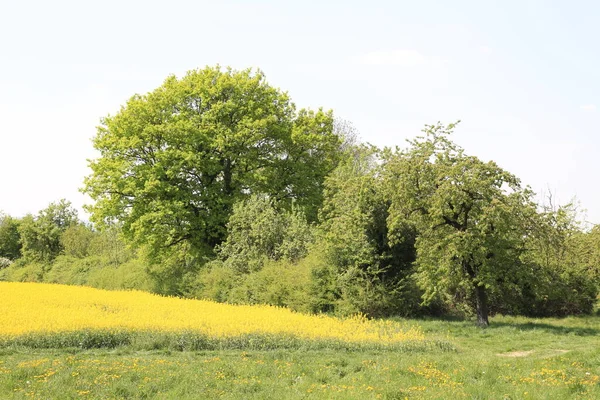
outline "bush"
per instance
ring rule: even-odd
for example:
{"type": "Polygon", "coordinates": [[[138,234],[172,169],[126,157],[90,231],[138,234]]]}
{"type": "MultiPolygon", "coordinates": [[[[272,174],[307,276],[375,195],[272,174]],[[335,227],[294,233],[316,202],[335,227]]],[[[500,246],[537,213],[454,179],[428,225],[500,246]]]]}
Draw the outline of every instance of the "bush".
{"type": "Polygon", "coordinates": [[[218,249],[219,259],[238,273],[246,273],[259,271],[267,260],[287,260],[294,263],[307,255],[309,246],[314,240],[312,229],[303,214],[298,212],[289,212],[278,208],[273,200],[263,196],[254,195],[247,200],[237,203],[227,225],[228,235],[226,240],[218,249]]]}
{"type": "Polygon", "coordinates": [[[224,265],[221,260],[216,260],[207,264],[199,272],[190,290],[189,296],[195,298],[212,300],[220,302],[228,302],[230,293],[233,288],[237,286],[242,278],[231,268],[224,265]]]}
{"type": "Polygon", "coordinates": [[[312,311],[310,295],[311,283],[311,264],[303,260],[296,264],[283,260],[278,261],[266,260],[263,268],[259,271],[246,274],[238,274],[219,260],[207,264],[205,268],[199,272],[192,293],[192,297],[237,304],[267,304],[290,308],[295,311],[308,312],[312,311]]]}
{"type": "Polygon", "coordinates": [[[562,271],[548,270],[542,279],[538,279],[532,297],[531,293],[527,293],[526,299],[530,301],[529,307],[524,309],[522,314],[529,316],[543,317],[554,316],[560,317],[569,315],[588,314],[592,312],[597,301],[598,289],[594,282],[584,272],[573,269],[569,269],[562,271]]]}
{"type": "Polygon", "coordinates": [[[87,285],[100,289],[121,290],[139,290],[151,292],[153,288],[153,282],[146,270],[146,265],[141,258],[135,258],[117,266],[107,265],[101,268],[96,268],[90,269],[87,279],[87,285]]]}
{"type": "Polygon", "coordinates": [[[22,282],[43,282],[45,273],[48,266],[41,263],[36,263],[26,264],[19,261],[18,262],[14,262],[8,267],[0,270],[0,280],[22,282]]]}

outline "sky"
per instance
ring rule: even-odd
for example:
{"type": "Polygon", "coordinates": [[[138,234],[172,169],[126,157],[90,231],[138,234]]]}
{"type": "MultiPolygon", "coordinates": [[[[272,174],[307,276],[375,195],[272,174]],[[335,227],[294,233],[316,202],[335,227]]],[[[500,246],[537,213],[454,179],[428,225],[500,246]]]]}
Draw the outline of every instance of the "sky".
{"type": "Polygon", "coordinates": [[[288,92],[298,107],[333,109],[336,116],[352,123],[364,141],[381,146],[405,146],[406,140],[418,135],[425,124],[460,121],[453,138],[470,154],[494,162],[516,175],[542,198],[550,192],[556,204],[577,200],[587,222],[600,223],[600,43],[600,2],[588,1],[308,1],[95,1],[0,1],[0,210],[17,217],[44,209],[50,202],[66,198],[78,209],[92,201],[79,192],[88,171],[88,160],[98,156],[91,143],[102,117],[117,113],[131,95],[153,91],[170,75],[182,76],[186,71],[218,64],[238,69],[261,68],[270,84],[288,92]]]}

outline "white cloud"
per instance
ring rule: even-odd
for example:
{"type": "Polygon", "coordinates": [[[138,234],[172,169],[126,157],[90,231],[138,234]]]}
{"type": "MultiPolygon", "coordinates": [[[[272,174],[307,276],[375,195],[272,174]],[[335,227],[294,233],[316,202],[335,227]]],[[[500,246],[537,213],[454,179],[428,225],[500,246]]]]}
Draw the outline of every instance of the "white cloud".
{"type": "Polygon", "coordinates": [[[358,58],[359,63],[366,65],[395,66],[408,67],[412,67],[424,64],[427,62],[427,58],[418,51],[410,49],[397,49],[395,50],[391,50],[375,51],[364,54],[358,58]]]}
{"type": "Polygon", "coordinates": [[[581,105],[580,108],[581,109],[585,111],[595,111],[596,109],[596,105],[592,104],[587,104],[585,105],[581,105]]]}

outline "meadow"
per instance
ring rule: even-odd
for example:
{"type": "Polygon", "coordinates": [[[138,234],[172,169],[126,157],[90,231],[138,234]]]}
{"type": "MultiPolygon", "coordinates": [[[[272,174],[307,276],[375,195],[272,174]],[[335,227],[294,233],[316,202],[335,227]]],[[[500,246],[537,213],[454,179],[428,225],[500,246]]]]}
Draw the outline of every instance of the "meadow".
{"type": "Polygon", "coordinates": [[[359,317],[346,319],[298,314],[278,307],[235,306],[202,301],[160,297],[140,292],[111,292],[82,287],[0,282],[0,398],[74,399],[79,398],[108,399],[150,398],[213,399],[441,399],[454,398],[481,399],[600,399],[600,320],[598,316],[538,319],[494,316],[489,327],[483,330],[468,320],[403,319],[371,320],[359,317]]]}

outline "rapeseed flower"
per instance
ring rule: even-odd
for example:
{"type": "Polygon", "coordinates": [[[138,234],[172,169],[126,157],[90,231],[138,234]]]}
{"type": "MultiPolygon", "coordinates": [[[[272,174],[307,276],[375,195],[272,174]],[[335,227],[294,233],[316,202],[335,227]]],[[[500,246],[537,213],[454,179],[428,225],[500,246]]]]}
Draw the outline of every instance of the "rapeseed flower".
{"type": "Polygon", "coordinates": [[[288,309],[264,305],[232,305],[200,300],[163,297],[140,291],[108,291],[85,287],[34,283],[0,282],[0,336],[11,337],[32,333],[72,332],[81,330],[148,331],[178,332],[185,331],[197,332],[215,338],[235,337],[250,334],[276,334],[291,335],[307,340],[331,339],[354,343],[396,344],[407,341],[425,341],[421,329],[413,327],[405,330],[398,322],[370,320],[360,315],[344,319],[321,315],[309,315],[293,312],[288,309]]]}

